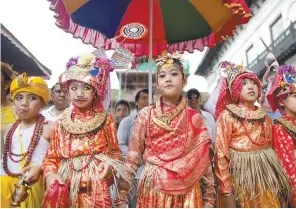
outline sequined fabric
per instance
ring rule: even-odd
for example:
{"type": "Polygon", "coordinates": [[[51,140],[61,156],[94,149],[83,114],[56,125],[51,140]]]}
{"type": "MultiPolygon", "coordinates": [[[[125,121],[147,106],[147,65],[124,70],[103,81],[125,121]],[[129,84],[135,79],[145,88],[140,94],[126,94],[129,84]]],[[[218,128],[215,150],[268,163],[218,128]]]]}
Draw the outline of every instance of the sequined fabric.
{"type": "MultiPolygon", "coordinates": [[[[165,131],[155,125],[155,123],[150,119],[149,115],[159,115],[159,111],[164,113],[170,111],[176,105],[164,101],[163,103],[157,102],[156,106],[146,108],[141,110],[134,124],[134,128],[132,134],[125,166],[129,176],[133,179],[139,166],[144,162],[145,166],[141,178],[138,199],[138,206],[145,207],[168,207],[164,202],[168,197],[171,201],[169,205],[173,207],[184,207],[186,203],[178,200],[191,192],[196,192],[202,178],[207,174],[208,184],[203,184],[207,189],[208,193],[202,193],[206,196],[204,204],[214,205],[214,180],[212,171],[208,168],[212,165],[210,163],[209,152],[210,138],[201,115],[196,111],[186,106],[182,112],[174,118],[170,125],[174,131],[165,131]],[[170,145],[171,143],[178,143],[178,148],[170,145]]],[[[127,191],[130,189],[121,181],[119,191],[127,191]]],[[[192,204],[197,207],[203,207],[199,200],[195,199],[192,204]]]]}
{"type": "MultiPolygon", "coordinates": [[[[251,143],[247,136],[241,123],[237,119],[233,118],[228,110],[224,110],[220,115],[217,121],[216,133],[215,154],[215,173],[219,183],[220,190],[223,194],[227,194],[232,193],[231,179],[231,175],[229,171],[230,153],[230,148],[234,150],[243,152],[254,151],[264,148],[264,146],[258,146],[251,143]]],[[[263,131],[257,123],[256,125],[248,124],[247,130],[251,135],[254,138],[258,137],[258,135],[263,137],[263,131]]],[[[268,118],[265,123],[267,123],[271,128],[271,122],[268,118]]]]}
{"type": "MultiPolygon", "coordinates": [[[[256,197],[255,197],[253,201],[249,201],[248,198],[248,196],[245,197],[247,198],[242,198],[236,201],[236,204],[237,208],[280,208],[281,206],[280,201],[278,196],[273,194],[272,193],[271,191],[267,189],[265,192],[259,193],[260,194],[256,197]]],[[[221,193],[218,193],[217,198],[217,208],[221,208],[222,207],[221,202],[221,193]]]]}
{"type": "MultiPolygon", "coordinates": [[[[296,143],[296,138],[289,134],[284,126],[279,123],[277,123],[273,125],[273,126],[274,148],[281,162],[283,167],[287,174],[290,180],[291,189],[290,202],[290,203],[292,207],[296,207],[296,157],[295,153],[296,143]]],[[[283,118],[289,122],[294,125],[294,126],[296,130],[296,120],[290,116],[284,114],[283,118]]]]}
{"type": "Polygon", "coordinates": [[[145,187],[144,181],[143,183],[139,185],[139,193],[137,205],[137,208],[200,208],[204,207],[201,188],[199,183],[198,181],[192,189],[192,190],[187,193],[183,195],[171,195],[149,188],[145,187]]]}
{"type": "MultiPolygon", "coordinates": [[[[93,150],[89,148],[94,147],[94,154],[102,153],[111,158],[114,159],[122,160],[122,156],[118,144],[117,140],[115,122],[112,116],[108,114],[105,122],[102,128],[94,135],[95,138],[93,146],[93,134],[86,135],[82,138],[77,137],[71,138],[72,135],[62,129],[60,120],[57,121],[54,128],[52,136],[52,140],[49,146],[47,154],[43,162],[42,168],[45,176],[52,172],[57,174],[61,163],[62,159],[68,159],[70,156],[68,150],[68,140],[72,140],[72,144],[71,157],[73,157],[92,154],[93,150]]],[[[88,175],[92,175],[92,171],[88,168],[82,171],[82,177],[80,182],[80,186],[82,190],[89,185],[91,189],[87,190],[87,192],[79,192],[77,202],[70,204],[76,207],[111,207],[111,202],[108,190],[108,184],[107,180],[98,181],[95,186],[90,184],[88,175]],[[94,196],[96,197],[95,201],[91,200],[90,196],[94,196]],[[93,195],[93,192],[97,193],[93,195]]],[[[94,114],[90,112],[84,113],[77,112],[75,115],[75,122],[90,120],[94,117],[94,114]]],[[[66,183],[68,186],[71,182],[71,177],[69,177],[66,183]]]]}
{"type": "MultiPolygon", "coordinates": [[[[233,116],[232,112],[227,109],[221,113],[217,121],[215,152],[215,172],[218,182],[220,194],[229,194],[233,193],[236,194],[234,188],[239,188],[243,185],[234,185],[236,176],[233,176],[231,171],[233,164],[238,163],[233,161],[231,151],[233,149],[236,153],[247,154],[252,153],[256,154],[256,151],[260,152],[264,150],[267,154],[264,154],[265,158],[270,158],[267,156],[268,152],[273,152],[270,148],[272,145],[271,135],[272,123],[269,117],[266,116],[262,126],[262,121],[255,121],[263,116],[254,114],[255,111],[251,111],[252,113],[248,114],[248,108],[240,107],[245,114],[246,115],[252,115],[253,121],[246,124],[246,132],[240,120],[236,117],[233,116]],[[253,141],[263,143],[260,145],[255,144],[250,140],[250,136],[253,141]]],[[[272,193],[268,186],[263,189],[259,190],[259,182],[256,188],[252,193],[260,194],[254,198],[252,198],[251,193],[239,198],[237,205],[241,207],[280,207],[280,203],[278,194],[272,193]]],[[[273,173],[269,175],[277,175],[276,171],[271,169],[273,173]]],[[[285,185],[278,185],[278,188],[283,188],[285,185]]],[[[268,167],[274,167],[273,163],[268,167]]],[[[265,159],[266,164],[270,162],[265,159]]],[[[237,169],[240,165],[236,165],[237,169]]],[[[273,157],[272,153],[269,155],[273,157]]],[[[276,161],[278,159],[272,159],[276,161]]],[[[250,164],[249,166],[255,166],[250,164]]]]}

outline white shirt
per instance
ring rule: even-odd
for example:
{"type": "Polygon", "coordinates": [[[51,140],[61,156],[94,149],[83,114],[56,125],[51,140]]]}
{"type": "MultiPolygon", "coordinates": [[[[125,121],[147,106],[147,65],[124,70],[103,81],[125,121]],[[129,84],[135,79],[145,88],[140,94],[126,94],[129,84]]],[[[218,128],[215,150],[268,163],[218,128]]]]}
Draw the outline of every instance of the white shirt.
{"type": "MultiPolygon", "coordinates": [[[[117,133],[118,143],[120,148],[122,152],[123,157],[126,158],[128,153],[128,149],[132,133],[135,119],[136,119],[137,115],[130,115],[122,119],[122,120],[119,125],[117,133]]],[[[144,166],[142,165],[138,168],[137,173],[135,178],[137,179],[140,179],[144,166]]]]}
{"type": "Polygon", "coordinates": [[[200,110],[202,116],[205,122],[205,124],[208,130],[210,136],[212,140],[212,143],[215,143],[215,139],[216,127],[216,122],[213,116],[209,113],[205,111],[200,110]]]}
{"type": "Polygon", "coordinates": [[[45,120],[47,120],[54,123],[58,120],[60,115],[56,115],[53,111],[54,105],[45,110],[40,113],[47,119],[45,120]]]}
{"type": "MultiPolygon", "coordinates": [[[[31,159],[30,163],[34,165],[42,165],[42,162],[46,154],[49,144],[49,143],[42,135],[37,146],[36,146],[31,159]]],[[[21,139],[23,148],[23,151],[26,152],[29,146],[36,124],[31,127],[23,130],[22,131],[22,135],[21,139]]],[[[12,147],[11,151],[14,153],[20,154],[21,152],[21,146],[18,139],[19,135],[19,126],[15,131],[12,138],[12,147]]],[[[11,172],[15,173],[19,173],[21,172],[21,168],[20,163],[16,163],[12,161],[8,156],[7,158],[7,162],[8,168],[11,172]]],[[[7,176],[3,168],[3,157],[1,160],[1,176],[7,176]]],[[[14,160],[18,160],[23,157],[20,157],[12,156],[14,160]]]]}

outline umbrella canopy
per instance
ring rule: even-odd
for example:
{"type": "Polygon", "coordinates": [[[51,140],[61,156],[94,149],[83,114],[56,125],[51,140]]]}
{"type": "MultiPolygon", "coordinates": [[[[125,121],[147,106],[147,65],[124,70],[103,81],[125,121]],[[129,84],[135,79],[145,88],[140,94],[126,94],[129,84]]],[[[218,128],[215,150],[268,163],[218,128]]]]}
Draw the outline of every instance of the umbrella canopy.
{"type": "MultiPolygon", "coordinates": [[[[153,0],[153,26],[152,30],[153,44],[152,52],[154,57],[160,54],[166,49],[170,52],[177,51],[183,52],[184,51],[193,52],[194,49],[203,50],[204,46],[212,47],[216,44],[226,39],[228,35],[232,35],[236,26],[247,22],[251,16],[251,13],[243,0],[153,0]]],[[[107,50],[116,48],[116,42],[109,43],[109,39],[116,37],[118,42],[123,42],[123,46],[133,52],[136,56],[149,55],[149,36],[147,32],[150,26],[149,19],[151,10],[149,4],[150,0],[107,0],[49,0],[51,3],[51,8],[56,12],[57,25],[66,31],[83,40],[83,42],[92,44],[96,47],[104,46],[107,50]]]]}

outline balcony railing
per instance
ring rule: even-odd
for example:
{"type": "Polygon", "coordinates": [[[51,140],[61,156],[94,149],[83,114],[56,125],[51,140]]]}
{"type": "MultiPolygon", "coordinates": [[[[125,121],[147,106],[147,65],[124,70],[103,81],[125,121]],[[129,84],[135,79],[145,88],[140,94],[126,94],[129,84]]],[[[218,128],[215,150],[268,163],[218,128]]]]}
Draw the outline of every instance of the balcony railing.
{"type": "MultiPolygon", "coordinates": [[[[280,61],[286,57],[287,58],[295,53],[296,49],[296,20],[295,22],[291,22],[290,26],[275,40],[268,46],[271,51],[279,61],[280,61]]],[[[265,68],[265,64],[264,63],[266,58],[267,52],[268,54],[267,50],[265,50],[260,54],[258,55],[256,59],[249,64],[248,69],[258,74],[265,68]]]]}

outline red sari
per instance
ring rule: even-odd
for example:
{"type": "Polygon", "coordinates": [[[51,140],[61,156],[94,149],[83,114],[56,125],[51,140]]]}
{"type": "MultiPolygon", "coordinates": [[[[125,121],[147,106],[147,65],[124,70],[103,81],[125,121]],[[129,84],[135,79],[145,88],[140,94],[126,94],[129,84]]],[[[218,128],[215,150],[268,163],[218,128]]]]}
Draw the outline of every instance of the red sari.
{"type": "MultiPolygon", "coordinates": [[[[137,169],[143,162],[145,166],[139,183],[137,207],[144,207],[148,208],[153,207],[214,207],[214,179],[209,156],[209,148],[211,141],[202,117],[198,112],[186,106],[181,111],[170,123],[171,131],[165,130],[156,125],[153,118],[158,118],[164,113],[168,115],[177,108],[174,104],[167,102],[162,102],[160,99],[155,106],[146,108],[141,110],[135,122],[125,166],[128,174],[132,180],[135,176],[137,169]]],[[[119,190],[128,192],[129,188],[120,183],[119,190]]],[[[180,103],[185,102],[183,97],[180,103]]]]}
{"type": "Polygon", "coordinates": [[[296,163],[295,159],[296,151],[295,152],[296,144],[296,120],[290,116],[285,114],[282,118],[275,120],[275,124],[273,126],[274,148],[278,156],[279,157],[283,167],[290,180],[291,190],[290,199],[290,203],[292,207],[296,207],[296,163]]]}

